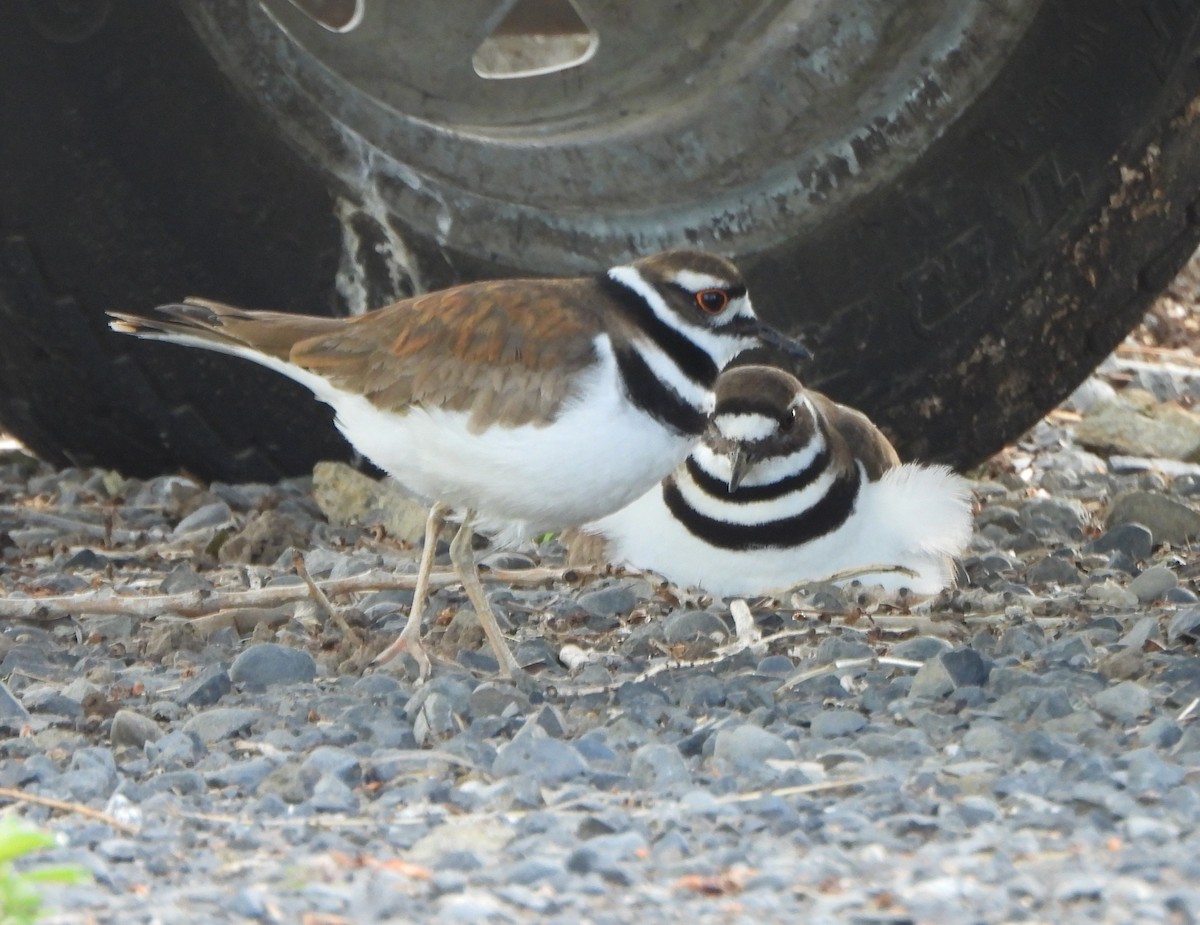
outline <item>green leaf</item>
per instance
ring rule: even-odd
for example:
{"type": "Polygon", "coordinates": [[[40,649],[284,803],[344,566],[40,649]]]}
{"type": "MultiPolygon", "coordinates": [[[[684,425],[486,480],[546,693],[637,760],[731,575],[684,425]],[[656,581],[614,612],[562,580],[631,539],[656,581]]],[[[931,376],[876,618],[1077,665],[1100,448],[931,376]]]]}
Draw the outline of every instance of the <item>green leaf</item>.
{"type": "Polygon", "coordinates": [[[9,861],[37,850],[54,847],[57,843],[53,835],[9,821],[0,822],[0,863],[9,861]]]}

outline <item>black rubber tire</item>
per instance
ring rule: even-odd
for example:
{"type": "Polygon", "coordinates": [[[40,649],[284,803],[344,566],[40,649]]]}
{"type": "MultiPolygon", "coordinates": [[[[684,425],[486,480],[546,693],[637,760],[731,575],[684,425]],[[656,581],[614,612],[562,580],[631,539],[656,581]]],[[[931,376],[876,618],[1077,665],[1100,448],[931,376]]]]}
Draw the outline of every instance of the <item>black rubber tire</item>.
{"type": "MultiPolygon", "coordinates": [[[[277,376],[228,358],[120,338],[105,329],[104,310],[140,310],[190,293],[286,311],[337,311],[334,279],[343,245],[330,179],[291,150],[253,100],[230,85],[174,4],[108,0],[56,4],[30,0],[0,5],[0,301],[0,421],[44,458],[56,463],[101,464],[139,475],[183,468],[212,479],[265,479],[307,471],[315,460],[347,455],[347,448],[306,393],[277,376]]],[[[1197,246],[1200,224],[1200,7],[1190,3],[1047,0],[999,75],[962,116],[901,175],[815,228],[769,250],[734,254],[746,269],[760,313],[806,335],[819,357],[805,378],[874,415],[895,438],[903,455],[970,465],[1014,438],[1072,389],[1139,319],[1146,306],[1197,246]]],[[[445,285],[465,277],[520,272],[474,254],[442,253],[431,241],[413,238],[426,284],[445,285]]]]}

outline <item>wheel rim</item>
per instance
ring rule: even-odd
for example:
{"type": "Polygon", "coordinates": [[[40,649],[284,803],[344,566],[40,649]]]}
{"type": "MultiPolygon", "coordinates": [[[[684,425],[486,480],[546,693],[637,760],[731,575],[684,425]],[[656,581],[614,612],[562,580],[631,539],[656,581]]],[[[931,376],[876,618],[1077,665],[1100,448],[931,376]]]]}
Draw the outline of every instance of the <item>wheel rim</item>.
{"type": "Polygon", "coordinates": [[[594,53],[576,67],[518,80],[485,80],[471,67],[472,55],[515,1],[461,0],[449,17],[441,0],[362,0],[361,17],[348,31],[332,31],[312,0],[183,0],[190,19],[226,72],[255,96],[284,132],[378,218],[388,214],[441,247],[521,270],[551,272],[588,267],[667,247],[693,244],[738,254],[763,250],[817,225],[831,213],[895,176],[941,133],[987,84],[1040,5],[1040,0],[916,0],[899,6],[890,0],[766,0],[750,5],[717,0],[691,0],[685,23],[669,4],[628,5],[617,0],[575,0],[579,14],[597,39],[594,53]]]}

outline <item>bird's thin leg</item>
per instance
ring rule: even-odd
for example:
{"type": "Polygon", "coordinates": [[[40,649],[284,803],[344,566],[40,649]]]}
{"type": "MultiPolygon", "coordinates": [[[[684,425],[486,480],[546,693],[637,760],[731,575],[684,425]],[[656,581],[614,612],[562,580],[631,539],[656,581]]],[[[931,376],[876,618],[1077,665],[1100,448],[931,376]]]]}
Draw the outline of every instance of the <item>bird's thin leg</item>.
{"type": "Polygon", "coordinates": [[[432,670],[431,661],[421,641],[421,624],[428,597],[429,581],[439,535],[450,508],[438,501],[431,506],[427,519],[424,543],[419,564],[413,601],[408,619],[403,630],[396,640],[373,660],[373,664],[383,664],[393,659],[403,651],[408,651],[419,666],[419,681],[427,680],[432,670]]]}
{"type": "Polygon", "coordinates": [[[474,512],[468,511],[459,530],[450,544],[450,557],[463,583],[465,592],[474,608],[478,619],[496,655],[502,675],[513,680],[525,677],[525,673],[518,664],[511,652],[487,600],[478,573],[472,543],[473,535],[472,524],[474,512]]]}

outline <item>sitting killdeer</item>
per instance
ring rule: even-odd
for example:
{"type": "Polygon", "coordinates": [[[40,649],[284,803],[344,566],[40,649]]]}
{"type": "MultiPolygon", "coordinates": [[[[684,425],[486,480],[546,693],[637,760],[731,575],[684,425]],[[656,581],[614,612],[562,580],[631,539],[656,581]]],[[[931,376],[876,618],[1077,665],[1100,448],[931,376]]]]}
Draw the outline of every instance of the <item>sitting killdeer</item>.
{"type": "Polygon", "coordinates": [[[427,678],[432,665],[420,642],[420,626],[437,534],[451,508],[465,515],[449,552],[505,675],[519,678],[521,671],[506,645],[480,585],[471,544],[474,523],[515,536],[581,524],[617,510],[652,487],[683,460],[706,426],[718,373],[738,352],[765,344],[805,357],[806,350],[757,319],[739,270],[725,259],[692,250],[661,253],[585,278],[486,281],[413,297],[357,317],[341,319],[244,310],[201,299],[160,306],[161,320],[114,313],[114,331],[218,351],[255,361],[304,385],[336,411],[336,425],[353,446],[412,492],[432,502],[411,616],[397,641],[376,659],[382,663],[407,648],[427,678]]]}
{"type": "Polygon", "coordinates": [[[595,550],[585,537],[600,537],[608,560],[656,572],[678,585],[696,587],[721,597],[767,593],[814,580],[855,578],[893,592],[903,587],[919,594],[934,594],[952,581],[952,558],[966,547],[971,531],[971,504],[968,483],[945,467],[902,464],[890,442],[864,415],[805,388],[788,372],[765,366],[742,366],[725,371],[717,381],[715,411],[703,440],[668,478],[623,509],[581,529],[585,540],[575,548],[595,550]]]}

